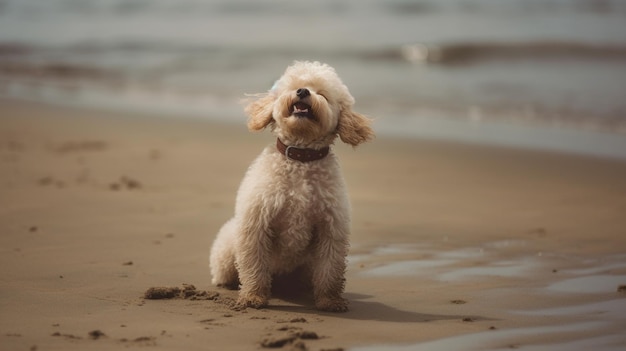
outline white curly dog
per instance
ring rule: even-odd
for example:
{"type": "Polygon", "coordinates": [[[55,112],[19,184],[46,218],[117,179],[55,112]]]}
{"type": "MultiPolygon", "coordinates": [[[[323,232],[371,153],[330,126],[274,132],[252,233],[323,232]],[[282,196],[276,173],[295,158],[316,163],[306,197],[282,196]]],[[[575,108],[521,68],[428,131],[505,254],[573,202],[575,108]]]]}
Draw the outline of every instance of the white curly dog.
{"type": "Polygon", "coordinates": [[[238,190],[234,217],[224,224],[217,236],[211,249],[210,264],[213,284],[234,289],[240,287],[237,307],[261,308],[268,305],[273,277],[298,271],[299,278],[305,277],[312,288],[316,309],[339,312],[347,311],[348,303],[343,297],[351,218],[349,201],[337,158],[330,148],[337,136],[345,143],[355,146],[374,137],[370,119],[352,110],[353,98],[332,67],[318,62],[296,62],[290,66],[267,94],[260,94],[245,107],[248,118],[248,129],[259,132],[269,125],[277,137],[276,145],[267,146],[250,166],[238,190]]]}

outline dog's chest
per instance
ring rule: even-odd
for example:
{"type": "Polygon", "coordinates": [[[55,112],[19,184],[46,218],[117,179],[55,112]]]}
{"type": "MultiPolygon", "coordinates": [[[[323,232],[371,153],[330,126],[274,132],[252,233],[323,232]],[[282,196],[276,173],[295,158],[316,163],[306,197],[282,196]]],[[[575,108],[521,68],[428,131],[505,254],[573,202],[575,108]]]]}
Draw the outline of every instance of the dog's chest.
{"type": "Polygon", "coordinates": [[[283,168],[280,176],[282,180],[274,193],[276,203],[280,207],[272,221],[271,225],[274,236],[275,249],[285,254],[305,251],[314,241],[324,223],[328,221],[335,206],[333,207],[335,187],[332,183],[331,174],[322,168],[306,167],[283,168]]]}
{"type": "Polygon", "coordinates": [[[276,195],[278,199],[277,203],[281,204],[276,220],[277,224],[284,224],[290,227],[300,227],[314,225],[314,223],[323,219],[324,215],[329,209],[329,191],[333,190],[326,187],[324,180],[328,178],[322,172],[295,172],[286,175],[287,181],[283,182],[277,190],[276,195]]]}

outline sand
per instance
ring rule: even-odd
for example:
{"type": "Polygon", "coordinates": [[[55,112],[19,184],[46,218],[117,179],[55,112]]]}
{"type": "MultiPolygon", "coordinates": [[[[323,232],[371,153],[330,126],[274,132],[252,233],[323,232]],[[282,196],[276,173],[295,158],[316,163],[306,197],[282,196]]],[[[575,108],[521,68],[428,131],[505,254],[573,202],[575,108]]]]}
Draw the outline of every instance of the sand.
{"type": "Polygon", "coordinates": [[[353,203],[353,235],[345,295],[350,301],[350,311],[342,314],[316,312],[307,296],[275,296],[267,309],[238,311],[230,308],[237,292],[211,287],[208,266],[209,247],[218,229],[232,214],[236,190],[246,168],[265,145],[274,142],[270,132],[251,134],[245,129],[243,117],[231,124],[0,101],[0,350],[160,349],[165,350],[254,350],[275,348],[301,350],[428,350],[504,348],[545,349],[623,349],[626,345],[626,299],[626,162],[551,153],[430,141],[396,139],[384,136],[356,149],[336,145],[353,203]],[[178,287],[179,292],[166,299],[144,299],[144,295],[151,287],[178,287]],[[191,285],[206,298],[191,299],[180,294],[191,285]]]}

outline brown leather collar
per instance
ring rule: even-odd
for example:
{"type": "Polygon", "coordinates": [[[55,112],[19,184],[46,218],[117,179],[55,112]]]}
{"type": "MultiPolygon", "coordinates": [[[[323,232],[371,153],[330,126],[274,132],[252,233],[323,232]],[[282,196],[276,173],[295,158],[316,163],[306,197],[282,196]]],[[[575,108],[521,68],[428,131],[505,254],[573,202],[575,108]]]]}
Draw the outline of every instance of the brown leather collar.
{"type": "Polygon", "coordinates": [[[329,147],[325,147],[321,149],[317,150],[316,149],[300,148],[292,146],[288,146],[283,143],[278,137],[277,139],[276,146],[278,151],[290,159],[305,163],[308,162],[319,160],[325,157],[329,154],[329,147]]]}

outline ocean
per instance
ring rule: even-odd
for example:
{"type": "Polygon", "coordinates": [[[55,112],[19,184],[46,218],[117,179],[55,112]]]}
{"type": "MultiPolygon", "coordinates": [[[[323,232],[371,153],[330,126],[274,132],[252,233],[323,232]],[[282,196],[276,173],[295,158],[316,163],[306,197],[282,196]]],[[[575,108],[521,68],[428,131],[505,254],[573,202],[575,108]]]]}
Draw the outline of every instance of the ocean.
{"type": "Polygon", "coordinates": [[[0,0],[0,97],[68,105],[139,111],[163,115],[213,119],[240,123],[245,120],[240,101],[247,93],[266,92],[293,60],[319,60],[334,66],[356,99],[355,109],[376,118],[376,128],[382,133],[523,145],[582,152],[603,148],[599,154],[626,158],[626,0],[394,0],[293,1],[281,0],[0,0]],[[568,146],[549,146],[565,134],[568,146]]]}

